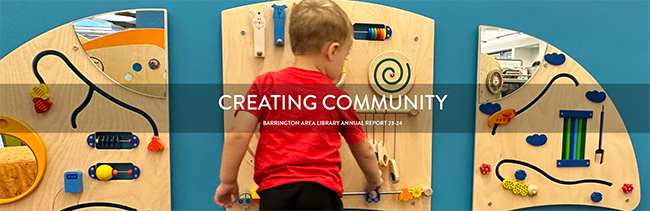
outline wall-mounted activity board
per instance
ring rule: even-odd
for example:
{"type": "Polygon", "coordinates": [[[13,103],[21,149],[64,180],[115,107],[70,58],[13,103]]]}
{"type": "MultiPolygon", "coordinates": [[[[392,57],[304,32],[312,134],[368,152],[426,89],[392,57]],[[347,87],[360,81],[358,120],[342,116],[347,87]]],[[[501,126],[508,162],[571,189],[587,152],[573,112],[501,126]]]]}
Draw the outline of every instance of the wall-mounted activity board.
{"type": "Polygon", "coordinates": [[[171,210],[170,193],[170,173],[169,132],[167,33],[167,17],[165,9],[137,9],[107,13],[85,18],[65,24],[42,34],[19,47],[0,60],[0,118],[0,193],[0,210],[65,210],[90,209],[147,210],[171,210]]]}
{"type": "Polygon", "coordinates": [[[639,205],[641,192],[638,169],[633,146],[624,123],[615,106],[599,83],[586,70],[570,57],[555,47],[527,34],[498,27],[479,26],[478,70],[473,183],[473,210],[508,210],[549,205],[579,205],[596,206],[622,210],[632,210],[639,205]]]}
{"type": "MultiPolygon", "coordinates": [[[[333,83],[352,96],[367,96],[372,101],[373,95],[380,98],[385,94],[388,103],[396,105],[403,97],[398,99],[397,95],[412,96],[433,95],[433,76],[434,20],[409,12],[385,6],[355,1],[335,1],[347,14],[354,29],[354,41],[340,80],[333,83]]],[[[393,109],[357,109],[360,121],[385,120],[402,122],[402,126],[392,125],[365,125],[364,129],[368,139],[375,147],[384,182],[379,195],[364,193],[365,179],[343,138],[341,138],[342,145],[339,151],[342,159],[341,173],[344,191],[342,199],[345,208],[354,208],[388,210],[431,210],[431,178],[432,112],[426,109],[422,111],[411,108],[393,109]]],[[[223,77],[225,95],[245,95],[257,75],[293,66],[295,58],[292,52],[289,34],[290,19],[293,7],[298,1],[278,1],[247,5],[222,11],[223,77]]],[[[255,191],[258,187],[253,180],[256,159],[255,155],[259,138],[264,135],[263,131],[253,136],[238,175],[241,198],[231,210],[257,210],[259,197],[255,191]]],[[[224,128],[230,128],[235,114],[234,109],[224,111],[224,128]]],[[[224,107],[233,106],[233,101],[224,100],[224,107]]]]}

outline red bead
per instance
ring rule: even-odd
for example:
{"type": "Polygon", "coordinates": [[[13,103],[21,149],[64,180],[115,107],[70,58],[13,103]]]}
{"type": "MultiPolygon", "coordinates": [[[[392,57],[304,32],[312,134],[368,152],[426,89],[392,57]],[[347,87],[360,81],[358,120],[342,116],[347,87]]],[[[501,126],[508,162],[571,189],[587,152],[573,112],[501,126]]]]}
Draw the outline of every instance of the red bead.
{"type": "Polygon", "coordinates": [[[52,102],[48,99],[49,100],[45,100],[38,98],[33,98],[34,107],[36,112],[38,113],[42,113],[48,110],[49,110],[52,105],[52,102]]]}
{"type": "Polygon", "coordinates": [[[130,139],[129,138],[127,142],[129,143],[132,143],[132,140],[130,139]]]}
{"type": "Polygon", "coordinates": [[[483,163],[480,168],[481,173],[483,174],[487,174],[491,172],[491,165],[484,163],[483,163]]]}
{"type": "Polygon", "coordinates": [[[629,183],[625,183],[622,188],[623,192],[627,194],[631,193],[634,189],[633,185],[629,183]]]}
{"type": "Polygon", "coordinates": [[[113,169],[112,174],[113,175],[117,175],[119,173],[117,169],[113,169]]]}
{"type": "Polygon", "coordinates": [[[160,140],[158,136],[153,136],[151,142],[148,144],[147,149],[156,152],[164,149],[164,145],[163,144],[160,140]]]}
{"type": "Polygon", "coordinates": [[[128,175],[132,175],[133,173],[133,172],[130,168],[127,172],[128,175]]]}

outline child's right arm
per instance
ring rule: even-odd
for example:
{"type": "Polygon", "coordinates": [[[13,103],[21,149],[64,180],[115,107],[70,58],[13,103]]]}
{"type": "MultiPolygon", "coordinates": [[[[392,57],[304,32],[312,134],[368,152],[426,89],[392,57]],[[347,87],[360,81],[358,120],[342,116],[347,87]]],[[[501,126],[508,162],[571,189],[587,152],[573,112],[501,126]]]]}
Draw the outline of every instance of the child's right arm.
{"type": "Polygon", "coordinates": [[[227,132],[225,136],[225,140],[223,148],[220,176],[221,183],[216,191],[214,199],[217,204],[224,207],[229,208],[231,207],[233,202],[232,197],[237,197],[238,191],[237,177],[240,165],[248,147],[251,138],[257,125],[258,121],[257,116],[245,111],[240,111],[235,118],[232,125],[227,132]]]}
{"type": "Polygon", "coordinates": [[[358,164],[361,169],[366,177],[367,183],[366,191],[378,190],[383,182],[381,178],[381,172],[378,167],[378,162],[377,162],[373,148],[367,140],[364,140],[357,143],[351,144],[349,145],[350,149],[358,164]]]}

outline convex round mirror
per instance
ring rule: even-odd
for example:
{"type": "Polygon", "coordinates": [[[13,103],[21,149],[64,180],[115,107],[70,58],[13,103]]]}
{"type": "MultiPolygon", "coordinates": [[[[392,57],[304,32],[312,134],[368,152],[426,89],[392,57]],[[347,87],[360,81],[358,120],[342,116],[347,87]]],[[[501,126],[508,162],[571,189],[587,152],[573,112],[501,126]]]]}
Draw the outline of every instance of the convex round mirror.
{"type": "Polygon", "coordinates": [[[479,26],[479,55],[478,79],[479,87],[478,94],[480,103],[495,101],[507,97],[523,87],[535,74],[542,60],[547,47],[547,43],[524,33],[503,28],[488,26],[479,26]]]}
{"type": "Polygon", "coordinates": [[[167,98],[167,68],[166,15],[164,10],[146,9],[144,10],[136,10],[122,11],[104,14],[76,21],[73,25],[82,46],[95,66],[113,81],[128,89],[137,93],[152,97],[167,98]]]}
{"type": "Polygon", "coordinates": [[[44,174],[46,163],[46,155],[44,146],[39,136],[33,130],[23,123],[15,119],[0,115],[0,204],[9,203],[18,200],[31,192],[38,185],[44,174]]]}

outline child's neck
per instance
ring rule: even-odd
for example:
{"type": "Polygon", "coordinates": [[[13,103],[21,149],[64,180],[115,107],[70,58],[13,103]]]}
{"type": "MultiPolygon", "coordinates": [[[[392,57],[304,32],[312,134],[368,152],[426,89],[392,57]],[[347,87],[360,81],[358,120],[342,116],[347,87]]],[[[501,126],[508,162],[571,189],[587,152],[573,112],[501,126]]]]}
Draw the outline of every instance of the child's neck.
{"type": "Polygon", "coordinates": [[[324,74],[325,74],[325,69],[323,65],[322,65],[318,56],[314,55],[302,55],[298,56],[295,56],[295,60],[294,67],[306,70],[310,70],[320,72],[324,74]]]}

